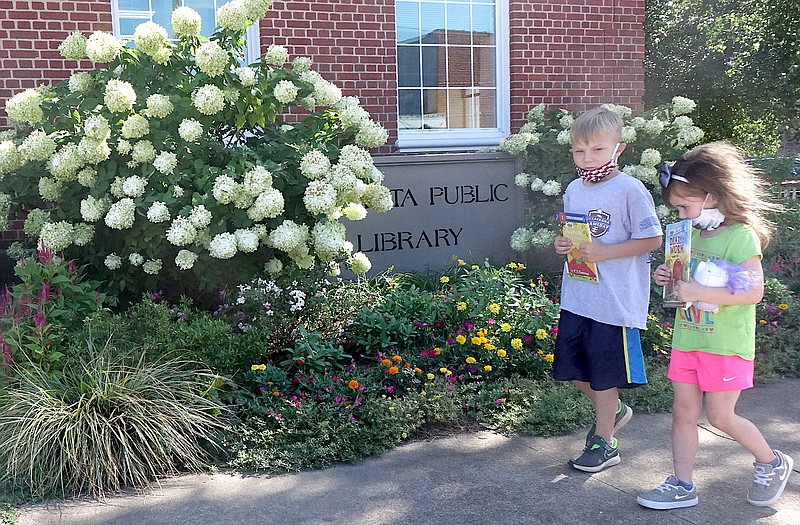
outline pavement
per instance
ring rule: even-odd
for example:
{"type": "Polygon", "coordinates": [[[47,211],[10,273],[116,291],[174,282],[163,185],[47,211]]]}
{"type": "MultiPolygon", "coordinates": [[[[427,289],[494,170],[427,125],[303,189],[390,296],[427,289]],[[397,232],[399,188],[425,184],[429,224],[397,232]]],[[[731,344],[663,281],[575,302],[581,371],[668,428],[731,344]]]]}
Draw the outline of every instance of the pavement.
{"type": "Polygon", "coordinates": [[[743,392],[737,412],[755,422],[772,446],[795,457],[795,470],[781,499],[769,507],[754,507],[746,502],[746,492],[752,480],[752,456],[735,442],[702,420],[696,475],[700,500],[697,507],[662,511],[645,509],[636,504],[636,494],[658,485],[672,472],[669,439],[671,414],[638,414],[618,433],[622,463],[592,475],[574,470],[566,462],[582,448],[586,432],[548,438],[517,435],[505,436],[486,431],[464,433],[440,439],[411,442],[376,457],[327,469],[272,477],[231,472],[181,476],[163,480],[144,492],[121,495],[101,501],[79,500],[56,501],[21,507],[18,525],[212,525],[226,524],[247,525],[472,525],[562,524],[687,525],[800,525],[800,380],[783,380],[743,392]]]}

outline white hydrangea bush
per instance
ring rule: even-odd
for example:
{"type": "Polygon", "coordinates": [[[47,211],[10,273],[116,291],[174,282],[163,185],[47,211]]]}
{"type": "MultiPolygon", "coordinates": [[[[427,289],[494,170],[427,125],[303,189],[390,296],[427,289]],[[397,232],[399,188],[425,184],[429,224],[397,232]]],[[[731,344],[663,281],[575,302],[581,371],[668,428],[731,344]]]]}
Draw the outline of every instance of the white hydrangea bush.
{"type": "Polygon", "coordinates": [[[384,212],[392,208],[392,199],[368,150],[385,144],[389,135],[360,105],[358,98],[343,96],[341,90],[315,71],[310,57],[291,57],[285,47],[273,44],[257,62],[243,65],[245,28],[265,15],[273,0],[232,0],[217,10],[218,27],[209,39],[200,35],[201,16],[189,7],[180,7],[171,14],[176,42],[168,40],[166,29],[148,21],[135,29],[132,47],[103,32],[71,34],[58,49],[67,60],[91,60],[97,69],[74,73],[67,81],[18,92],[4,108],[14,129],[0,140],[0,227],[7,228],[12,213],[29,213],[24,226],[32,247],[40,244],[89,264],[95,275],[124,288],[140,289],[157,281],[186,280],[208,287],[247,281],[267,268],[315,268],[337,273],[342,263],[361,273],[370,263],[345,240],[346,221],[363,219],[369,211],[384,212]]]}
{"type": "MultiPolygon", "coordinates": [[[[558,230],[554,220],[555,213],[563,209],[563,192],[576,175],[570,148],[571,140],[569,130],[579,112],[571,113],[561,109],[549,111],[541,104],[528,111],[526,123],[517,134],[510,135],[500,145],[501,150],[512,155],[520,155],[525,157],[524,172],[515,175],[515,185],[526,194],[530,211],[525,225],[514,231],[510,240],[511,248],[519,252],[533,248],[550,249],[558,230]]],[[[661,190],[658,178],[658,167],[664,162],[672,162],[689,149],[702,141],[705,132],[696,126],[689,115],[697,107],[693,100],[676,95],[669,105],[636,113],[626,106],[607,104],[602,105],[620,116],[623,120],[622,140],[628,145],[619,159],[620,169],[626,173],[641,180],[653,193],[659,217],[665,222],[675,218],[661,200],[661,190]]]]}

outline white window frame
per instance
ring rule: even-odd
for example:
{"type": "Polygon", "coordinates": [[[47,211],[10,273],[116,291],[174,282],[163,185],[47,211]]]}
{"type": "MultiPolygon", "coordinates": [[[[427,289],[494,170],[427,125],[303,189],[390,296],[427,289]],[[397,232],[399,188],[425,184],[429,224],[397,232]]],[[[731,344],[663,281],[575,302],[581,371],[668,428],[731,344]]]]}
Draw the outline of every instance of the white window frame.
{"type": "Polygon", "coordinates": [[[411,130],[399,128],[399,104],[397,108],[398,136],[396,145],[402,152],[473,150],[496,146],[510,133],[510,49],[509,42],[510,28],[508,0],[495,0],[496,67],[496,128],[475,128],[436,130],[411,130]]]}
{"type": "MultiPolygon", "coordinates": [[[[246,46],[245,53],[246,60],[248,64],[252,63],[258,60],[261,56],[260,43],[260,26],[259,21],[257,21],[247,29],[245,37],[246,46]]],[[[111,6],[113,30],[113,34],[117,39],[121,39],[121,33],[119,20],[121,15],[129,14],[124,10],[120,10],[118,6],[118,0],[111,0],[111,6]]],[[[225,4],[226,0],[217,0],[215,3],[215,14],[218,7],[225,4]]],[[[148,21],[152,21],[153,11],[149,11],[149,18],[142,17],[142,22],[148,21]]],[[[185,5],[185,0],[183,0],[181,5],[185,5]]],[[[135,13],[140,13],[140,10],[135,13]]]]}

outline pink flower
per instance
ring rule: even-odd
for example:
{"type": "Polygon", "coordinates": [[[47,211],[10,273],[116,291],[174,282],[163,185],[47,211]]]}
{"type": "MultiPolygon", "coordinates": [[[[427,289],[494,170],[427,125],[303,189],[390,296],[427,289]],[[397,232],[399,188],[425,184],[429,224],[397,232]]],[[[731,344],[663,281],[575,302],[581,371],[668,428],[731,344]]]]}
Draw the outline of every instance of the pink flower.
{"type": "Polygon", "coordinates": [[[46,317],[44,313],[41,308],[40,306],[37,310],[37,313],[34,318],[34,322],[36,327],[39,328],[43,327],[47,322],[46,317]]]}
{"type": "Polygon", "coordinates": [[[489,318],[487,321],[488,324],[495,324],[495,320],[493,318],[489,318]]]}
{"type": "Polygon", "coordinates": [[[530,343],[533,339],[534,338],[530,335],[525,335],[523,338],[523,342],[528,343],[530,343]]]}

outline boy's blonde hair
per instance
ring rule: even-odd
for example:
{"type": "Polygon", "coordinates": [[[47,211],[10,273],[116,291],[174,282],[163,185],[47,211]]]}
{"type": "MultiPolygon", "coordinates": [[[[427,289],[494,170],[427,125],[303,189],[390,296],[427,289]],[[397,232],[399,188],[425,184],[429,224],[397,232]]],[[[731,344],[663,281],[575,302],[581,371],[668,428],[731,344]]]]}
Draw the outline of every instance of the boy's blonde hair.
{"type": "Polygon", "coordinates": [[[621,132],[624,124],[622,118],[614,112],[604,108],[596,108],[587,111],[579,115],[572,124],[570,128],[570,135],[573,142],[584,142],[597,135],[612,135],[616,142],[621,142],[621,132]]]}
{"type": "Polygon", "coordinates": [[[757,235],[763,249],[767,246],[775,229],[774,223],[767,218],[767,214],[778,212],[783,209],[781,205],[771,200],[765,190],[766,182],[759,176],[759,171],[746,161],[742,151],[737,147],[724,141],[699,145],[680,157],[671,168],[672,173],[685,177],[689,183],[674,180],[661,192],[665,202],[670,203],[670,196],[674,194],[699,198],[705,198],[706,194],[712,195],[717,199],[719,211],[726,216],[725,222],[739,222],[752,227],[757,235]]]}

